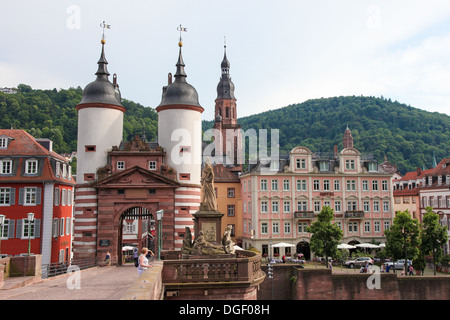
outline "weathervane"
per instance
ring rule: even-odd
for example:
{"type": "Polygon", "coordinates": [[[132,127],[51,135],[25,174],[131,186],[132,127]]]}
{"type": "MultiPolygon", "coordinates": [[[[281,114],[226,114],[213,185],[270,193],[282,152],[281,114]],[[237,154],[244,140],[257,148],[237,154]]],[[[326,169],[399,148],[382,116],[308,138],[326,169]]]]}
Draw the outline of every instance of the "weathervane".
{"type": "Polygon", "coordinates": [[[182,44],[182,38],[181,33],[183,32],[187,32],[187,28],[182,27],[181,23],[179,27],[177,27],[177,29],[180,33],[179,45],[181,48],[182,44]]]}
{"type": "Polygon", "coordinates": [[[105,29],[110,29],[111,26],[105,23],[105,21],[102,21],[104,22],[100,24],[100,27],[104,28],[103,29],[102,39],[102,43],[104,43],[105,39],[105,32],[104,34],[105,29]]]}

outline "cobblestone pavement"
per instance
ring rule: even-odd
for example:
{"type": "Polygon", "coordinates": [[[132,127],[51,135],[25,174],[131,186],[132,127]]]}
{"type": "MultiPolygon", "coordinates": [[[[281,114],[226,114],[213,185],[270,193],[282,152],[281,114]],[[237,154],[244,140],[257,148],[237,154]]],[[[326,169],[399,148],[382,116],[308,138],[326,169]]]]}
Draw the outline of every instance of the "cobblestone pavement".
{"type": "Polygon", "coordinates": [[[0,290],[0,300],[118,300],[125,292],[138,278],[138,274],[134,264],[128,264],[124,266],[113,266],[107,267],[86,269],[79,272],[79,290],[75,286],[76,282],[75,273],[69,274],[47,279],[41,282],[14,289],[4,290],[0,290]]]}

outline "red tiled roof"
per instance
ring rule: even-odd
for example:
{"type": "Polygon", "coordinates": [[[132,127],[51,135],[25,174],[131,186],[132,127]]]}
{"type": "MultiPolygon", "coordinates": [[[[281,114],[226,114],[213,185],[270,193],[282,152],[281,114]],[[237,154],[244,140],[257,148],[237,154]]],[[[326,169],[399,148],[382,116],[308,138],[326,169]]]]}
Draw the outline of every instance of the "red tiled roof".
{"type": "Polygon", "coordinates": [[[56,177],[50,163],[50,156],[66,163],[68,163],[67,159],[56,153],[48,150],[35,140],[36,139],[22,129],[0,129],[0,136],[6,136],[11,139],[7,147],[8,148],[0,149],[0,157],[10,156],[11,157],[32,157],[43,158],[43,163],[42,174],[38,175],[29,175],[25,176],[21,175],[21,169],[23,165],[23,158],[18,159],[18,164],[15,176],[8,175],[4,176],[0,176],[0,182],[45,181],[57,181],[63,183],[75,184],[74,178],[64,179],[61,177],[56,177]]]}
{"type": "Polygon", "coordinates": [[[222,165],[224,164],[216,164],[218,165],[214,165],[213,170],[214,168],[214,182],[240,182],[239,178],[228,168],[224,166],[222,165]]]}

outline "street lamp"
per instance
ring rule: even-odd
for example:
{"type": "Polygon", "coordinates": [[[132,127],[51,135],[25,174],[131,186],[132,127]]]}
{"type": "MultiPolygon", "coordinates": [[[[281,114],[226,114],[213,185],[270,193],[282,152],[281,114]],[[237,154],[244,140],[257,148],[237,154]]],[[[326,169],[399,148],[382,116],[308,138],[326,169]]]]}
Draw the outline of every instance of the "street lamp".
{"type": "Polygon", "coordinates": [[[162,248],[162,219],[164,214],[164,210],[157,210],[156,213],[158,224],[158,260],[162,260],[160,258],[161,255],[160,255],[162,248]]]}
{"type": "Polygon", "coordinates": [[[29,238],[28,247],[28,256],[32,255],[31,254],[31,222],[35,221],[34,220],[34,213],[31,213],[31,212],[27,214],[28,218],[28,240],[29,238]]]}
{"type": "Polygon", "coordinates": [[[3,227],[5,220],[6,216],[2,214],[0,214],[0,255],[1,253],[1,241],[3,234],[3,227]]]}

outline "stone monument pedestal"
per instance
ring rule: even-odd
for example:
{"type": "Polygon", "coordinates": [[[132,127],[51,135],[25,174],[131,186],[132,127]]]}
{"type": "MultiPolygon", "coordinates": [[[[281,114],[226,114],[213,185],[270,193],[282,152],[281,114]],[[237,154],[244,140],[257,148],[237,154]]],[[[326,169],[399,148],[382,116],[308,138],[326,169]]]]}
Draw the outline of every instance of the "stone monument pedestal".
{"type": "Polygon", "coordinates": [[[193,214],[194,218],[194,227],[195,239],[202,231],[205,240],[214,245],[221,246],[222,239],[221,230],[221,221],[223,214],[217,210],[211,211],[207,211],[201,210],[193,214]]]}

